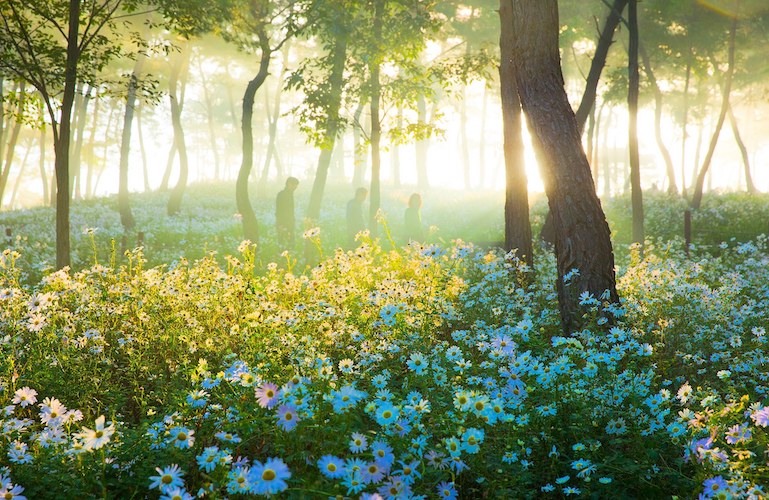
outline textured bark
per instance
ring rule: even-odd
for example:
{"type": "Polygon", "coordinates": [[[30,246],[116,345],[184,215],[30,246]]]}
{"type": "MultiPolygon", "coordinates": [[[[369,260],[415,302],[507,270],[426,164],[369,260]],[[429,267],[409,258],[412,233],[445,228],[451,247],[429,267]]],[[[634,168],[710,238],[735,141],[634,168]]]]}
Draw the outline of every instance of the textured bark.
{"type": "Polygon", "coordinates": [[[706,156],[700,169],[694,189],[691,206],[696,209],[700,208],[703,195],[703,187],[706,175],[709,169],[728,110],[735,63],[735,56],[736,34],[738,27],[738,17],[734,15],[729,35],[728,50],[728,68],[724,80],[722,92],[722,101],[721,108],[716,126],[712,136],[706,156]]]}
{"type": "Polygon", "coordinates": [[[315,177],[308,206],[307,217],[313,220],[319,220],[324,190],[326,185],[330,165],[339,130],[339,114],[344,83],[344,73],[347,50],[347,36],[341,33],[336,39],[332,51],[332,66],[329,75],[329,97],[327,118],[324,127],[324,142],[320,153],[315,177]]]}
{"type": "Polygon", "coordinates": [[[244,238],[255,243],[259,242],[259,228],[256,216],[249,199],[248,188],[248,181],[253,165],[253,133],[252,124],[254,100],[257,90],[261,87],[268,75],[269,64],[272,52],[267,35],[263,28],[258,31],[261,51],[259,70],[255,78],[249,81],[243,98],[241,127],[242,137],[242,150],[243,156],[236,182],[236,205],[242,219],[244,238]]]}
{"type": "Polygon", "coordinates": [[[593,186],[589,164],[583,150],[577,122],[564,89],[564,80],[561,72],[558,39],[559,22],[556,0],[513,0],[514,56],[517,85],[523,109],[539,155],[543,178],[556,233],[555,245],[558,271],[557,286],[563,329],[567,334],[581,328],[582,318],[579,309],[579,297],[584,291],[610,302],[618,302],[615,282],[614,261],[608,224],[593,186]],[[579,271],[565,285],[564,277],[574,269],[579,271]]]}
{"type": "Polygon", "coordinates": [[[641,45],[640,53],[644,66],[645,72],[653,91],[655,102],[655,136],[656,142],[665,162],[668,181],[668,186],[667,190],[669,194],[678,194],[678,189],[675,177],[675,170],[671,156],[662,136],[661,126],[662,116],[662,94],[651,66],[650,59],[647,53],[641,45]]]}
{"type": "Polygon", "coordinates": [[[179,157],[179,177],[169,197],[167,208],[168,215],[172,216],[180,212],[183,195],[186,188],[189,172],[187,152],[184,132],[181,120],[181,114],[183,109],[187,70],[191,54],[191,46],[189,42],[185,42],[185,46],[182,50],[182,58],[179,66],[175,66],[171,73],[169,94],[174,135],[174,141],[179,157]],[[181,80],[181,89],[176,88],[181,80]]]}
{"type": "Polygon", "coordinates": [[[499,68],[503,125],[503,147],[505,163],[506,183],[504,216],[505,214],[505,251],[517,250],[517,256],[533,267],[533,255],[532,236],[529,212],[528,190],[522,133],[522,111],[515,76],[515,68],[513,58],[513,45],[514,41],[512,11],[512,0],[500,0],[499,11],[501,31],[500,38],[500,64],[499,68]]]}
{"type": "Polygon", "coordinates": [[[628,109],[629,121],[628,134],[631,193],[632,219],[632,239],[634,243],[643,244],[644,240],[644,228],[643,195],[640,177],[640,162],[638,138],[638,109],[639,87],[639,41],[637,11],[637,0],[630,0],[628,7],[629,40],[628,61],[628,109]]]}
{"type": "Polygon", "coordinates": [[[612,44],[614,33],[621,19],[622,13],[629,0],[614,0],[606,19],[597,44],[595,53],[592,60],[585,87],[579,108],[576,112],[576,118],[580,134],[583,129],[591,110],[595,104],[597,87],[599,82],[602,71],[606,64],[607,55],[612,44]]]}
{"type": "Polygon", "coordinates": [[[751,194],[756,194],[757,190],[754,184],[752,177],[748,152],[744,142],[739,131],[738,125],[731,106],[729,104],[728,115],[732,131],[736,142],[740,151],[743,162],[747,191],[751,194]]]}

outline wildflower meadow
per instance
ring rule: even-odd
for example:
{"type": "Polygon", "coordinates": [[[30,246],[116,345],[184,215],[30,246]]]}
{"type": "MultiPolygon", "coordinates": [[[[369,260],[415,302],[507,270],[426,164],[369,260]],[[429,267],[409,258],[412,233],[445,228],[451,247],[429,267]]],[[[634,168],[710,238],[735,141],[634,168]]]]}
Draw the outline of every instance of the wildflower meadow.
{"type": "MultiPolygon", "coordinates": [[[[279,254],[238,239],[236,223],[195,224],[178,219],[173,223],[199,231],[165,245],[158,236],[170,222],[147,226],[146,245],[122,250],[110,227],[83,230],[76,246],[81,265],[53,272],[46,269],[46,245],[20,232],[0,258],[0,498],[243,498],[256,495],[286,498],[765,498],[769,479],[769,349],[769,256],[766,235],[693,248],[687,258],[681,238],[650,240],[644,250],[629,246],[617,254],[620,304],[602,304],[604,297],[580,296],[586,327],[566,337],[562,332],[555,290],[553,254],[539,250],[534,268],[491,246],[442,239],[436,229],[428,243],[400,245],[388,229],[377,238],[360,232],[357,249],[339,249],[322,226],[304,235],[319,248],[319,262],[304,266],[300,250],[279,254]],[[183,256],[194,240],[198,254],[183,256]]],[[[35,217],[21,212],[2,220],[7,227],[33,226],[35,217]]],[[[233,217],[210,208],[225,221],[233,217]]]]}

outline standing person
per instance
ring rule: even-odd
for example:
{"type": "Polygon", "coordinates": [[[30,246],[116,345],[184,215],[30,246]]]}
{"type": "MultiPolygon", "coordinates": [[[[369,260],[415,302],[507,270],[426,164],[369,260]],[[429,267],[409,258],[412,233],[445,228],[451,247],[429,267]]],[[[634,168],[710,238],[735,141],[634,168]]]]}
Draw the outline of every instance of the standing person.
{"type": "Polygon", "coordinates": [[[290,249],[294,248],[295,228],[294,201],[293,194],[299,183],[298,179],[294,177],[289,177],[286,181],[284,189],[279,192],[276,198],[276,209],[275,216],[276,220],[277,240],[279,247],[286,249],[290,249]]]}
{"type": "Polygon", "coordinates": [[[366,188],[360,187],[355,191],[355,197],[348,202],[346,215],[347,223],[348,245],[351,248],[356,248],[355,237],[357,233],[366,229],[363,213],[363,203],[367,197],[368,191],[366,188]]]}
{"type": "Polygon", "coordinates": [[[419,242],[423,241],[424,237],[420,210],[422,206],[422,197],[417,193],[413,193],[409,199],[408,207],[405,212],[405,232],[407,242],[415,241],[419,242]]]}

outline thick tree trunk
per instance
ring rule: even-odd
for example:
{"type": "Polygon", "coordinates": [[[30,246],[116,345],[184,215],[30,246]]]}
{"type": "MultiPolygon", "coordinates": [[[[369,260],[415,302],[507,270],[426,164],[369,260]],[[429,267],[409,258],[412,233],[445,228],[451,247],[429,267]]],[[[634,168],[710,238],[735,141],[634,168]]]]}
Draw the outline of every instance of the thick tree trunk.
{"type": "Polygon", "coordinates": [[[236,181],[236,207],[242,218],[244,238],[258,244],[259,238],[259,231],[258,222],[250,201],[248,191],[248,181],[253,165],[253,136],[252,123],[255,94],[264,82],[268,75],[269,64],[272,52],[267,35],[262,29],[258,33],[261,49],[260,68],[254,79],[249,82],[245,91],[243,99],[241,128],[242,136],[242,161],[236,181]]]}
{"type": "Polygon", "coordinates": [[[735,140],[740,150],[742,159],[743,161],[747,192],[754,195],[757,191],[753,181],[752,176],[749,157],[747,149],[739,131],[738,125],[731,106],[729,104],[728,113],[730,123],[735,140]]]}
{"type": "Polygon", "coordinates": [[[643,245],[644,241],[644,228],[643,195],[640,177],[640,160],[638,138],[638,109],[639,87],[639,41],[637,11],[637,0],[630,0],[628,8],[629,40],[629,51],[628,67],[629,79],[628,92],[629,138],[629,154],[632,210],[632,236],[633,242],[643,245]]]}
{"type": "MultiPolygon", "coordinates": [[[[417,183],[419,190],[424,191],[429,188],[429,184],[427,172],[427,159],[429,144],[429,139],[423,139],[415,142],[415,147],[416,163],[417,183]]],[[[425,100],[423,96],[419,96],[417,100],[418,123],[421,125],[427,123],[427,108],[425,100]]]]}
{"type": "Polygon", "coordinates": [[[346,34],[339,34],[336,39],[332,51],[332,64],[329,76],[329,101],[327,117],[324,126],[324,140],[320,154],[307,212],[307,217],[316,222],[320,217],[321,204],[327,180],[330,165],[339,130],[339,112],[341,104],[347,48],[347,41],[346,34]]]}
{"type": "Polygon", "coordinates": [[[728,68],[724,80],[722,92],[722,101],[721,108],[716,126],[712,136],[708,150],[697,178],[691,203],[692,208],[696,209],[700,208],[703,194],[703,189],[705,178],[710,166],[717,144],[727,113],[729,106],[729,101],[735,62],[735,56],[736,34],[738,26],[738,17],[734,15],[729,35],[728,54],[728,68]]]}
{"type": "Polygon", "coordinates": [[[606,19],[597,44],[595,53],[593,57],[588,75],[585,89],[578,109],[576,112],[576,118],[580,134],[583,129],[591,110],[595,104],[597,88],[603,68],[605,67],[608,53],[613,41],[614,33],[621,19],[622,13],[629,0],[614,0],[606,19]]]}
{"type": "Polygon", "coordinates": [[[180,211],[183,195],[186,189],[189,173],[188,160],[184,132],[181,120],[181,114],[183,110],[187,73],[191,55],[191,44],[187,41],[183,47],[179,66],[175,66],[171,73],[169,94],[174,135],[174,141],[179,157],[179,176],[177,182],[170,195],[166,212],[171,216],[175,215],[180,211]],[[179,81],[181,85],[181,90],[177,89],[179,81]]]}
{"type": "Polygon", "coordinates": [[[608,224],[593,186],[589,164],[583,150],[577,123],[565,91],[560,65],[558,37],[559,29],[557,0],[513,0],[514,59],[518,92],[540,159],[545,187],[555,227],[558,276],[556,280],[564,332],[569,333],[580,328],[583,320],[579,308],[580,295],[586,292],[606,302],[618,302],[615,281],[614,260],[608,224]]]}
{"type": "Polygon", "coordinates": [[[645,72],[652,88],[654,94],[655,104],[655,136],[656,142],[665,162],[668,181],[668,185],[667,190],[669,194],[674,195],[678,193],[678,189],[675,177],[675,170],[670,153],[664,142],[662,134],[661,126],[663,106],[662,103],[663,96],[651,66],[650,59],[645,49],[641,45],[640,53],[644,66],[645,72]]]}
{"type": "MultiPolygon", "coordinates": [[[[380,155],[381,130],[380,111],[381,86],[380,79],[380,54],[373,54],[369,66],[370,79],[369,84],[371,95],[370,107],[371,127],[370,137],[371,153],[371,161],[370,200],[369,214],[370,218],[369,228],[373,238],[378,234],[378,224],[376,220],[376,216],[381,204],[380,181],[381,160],[380,155]]],[[[384,13],[384,0],[374,0],[374,16],[372,30],[373,40],[380,41],[382,29],[382,20],[384,13]]]]}
{"type": "Polygon", "coordinates": [[[500,40],[500,64],[499,68],[503,125],[503,130],[506,183],[504,217],[505,215],[505,251],[517,250],[517,256],[533,267],[533,251],[531,226],[529,216],[528,190],[522,133],[522,113],[515,75],[514,55],[513,46],[515,40],[513,31],[512,0],[500,0],[499,11],[501,29],[500,40]]]}
{"type": "Polygon", "coordinates": [[[128,167],[130,152],[131,135],[133,118],[136,105],[136,96],[138,85],[138,81],[145,60],[144,56],[139,56],[136,61],[133,72],[128,85],[124,117],[119,165],[119,181],[118,206],[123,227],[127,231],[134,227],[135,221],[130,207],[128,187],[128,167]]]}

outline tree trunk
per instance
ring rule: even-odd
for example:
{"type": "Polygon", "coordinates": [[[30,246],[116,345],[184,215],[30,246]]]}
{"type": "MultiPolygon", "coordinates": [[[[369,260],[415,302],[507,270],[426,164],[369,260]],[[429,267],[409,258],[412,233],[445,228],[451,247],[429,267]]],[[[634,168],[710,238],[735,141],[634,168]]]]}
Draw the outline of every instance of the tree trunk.
{"type": "Polygon", "coordinates": [[[60,125],[58,137],[54,133],[54,145],[56,160],[57,197],[56,214],[56,268],[60,269],[70,265],[70,223],[69,219],[70,205],[69,176],[69,152],[71,132],[70,127],[72,109],[76,86],[78,60],[80,56],[78,39],[79,31],[80,7],[80,0],[69,0],[68,38],[65,68],[65,82],[60,111],[60,125]]]}
{"type": "MultiPolygon", "coordinates": [[[[471,170],[469,150],[469,139],[467,131],[467,88],[465,84],[462,89],[462,93],[460,105],[460,114],[459,118],[460,122],[460,151],[464,182],[464,188],[467,190],[471,189],[471,170]]],[[[470,42],[466,39],[466,56],[469,57],[471,53],[471,47],[470,42]]]]}
{"type": "Polygon", "coordinates": [[[728,106],[728,115],[735,140],[740,150],[743,161],[747,192],[751,194],[756,194],[757,190],[753,182],[750,165],[749,155],[746,147],[741,137],[736,119],[733,112],[731,105],[728,106]]]}
{"type": "Polygon", "coordinates": [[[131,135],[133,118],[136,105],[136,97],[138,81],[145,59],[141,54],[137,59],[128,85],[124,117],[119,165],[119,181],[118,204],[121,220],[124,230],[127,231],[133,228],[135,224],[135,220],[131,211],[128,188],[128,167],[130,152],[131,135]]]}
{"type": "Polygon", "coordinates": [[[320,154],[307,212],[307,217],[316,222],[320,217],[321,206],[329,169],[339,129],[339,112],[341,104],[347,48],[347,34],[339,34],[336,39],[332,51],[332,65],[329,77],[329,100],[327,117],[324,126],[324,139],[320,154]]]}
{"type": "MultiPolygon", "coordinates": [[[[21,129],[22,123],[22,119],[15,119],[13,128],[8,139],[6,155],[4,165],[0,173],[0,206],[1,206],[15,154],[15,150],[21,129]]],[[[25,90],[25,83],[21,82],[17,87],[18,103],[16,107],[18,116],[22,115],[25,104],[26,97],[25,90]]]]}
{"type": "Polygon", "coordinates": [[[213,107],[208,86],[208,83],[205,78],[205,72],[202,65],[202,55],[198,59],[198,69],[200,74],[203,91],[204,102],[206,107],[206,111],[211,149],[214,159],[214,180],[220,180],[220,158],[217,144],[217,140],[215,130],[213,107]]]}
{"type": "Polygon", "coordinates": [[[75,106],[77,112],[76,127],[76,135],[74,143],[75,148],[74,152],[71,156],[71,163],[70,167],[72,184],[69,188],[74,191],[74,195],[75,199],[83,199],[81,188],[82,182],[81,163],[82,147],[83,145],[88,106],[91,99],[91,93],[94,89],[90,87],[86,90],[84,85],[82,85],[80,91],[77,95],[75,106]]]}
{"type": "Polygon", "coordinates": [[[700,208],[703,194],[703,187],[706,175],[709,169],[726,116],[729,106],[729,101],[735,62],[735,56],[736,34],[738,26],[738,18],[735,14],[733,18],[729,36],[728,55],[728,68],[724,79],[722,101],[721,108],[716,126],[712,136],[708,150],[697,178],[691,203],[692,208],[696,209],[700,208]]]}
{"type": "Polygon", "coordinates": [[[358,104],[353,114],[353,176],[352,183],[354,188],[363,187],[365,178],[365,172],[367,165],[367,153],[365,150],[365,146],[363,134],[364,126],[361,120],[365,106],[365,101],[361,100],[358,104]]]}
{"type": "Polygon", "coordinates": [[[252,122],[255,94],[264,82],[268,74],[269,63],[272,51],[269,45],[269,39],[262,28],[258,33],[261,49],[261,54],[259,71],[253,80],[248,83],[243,99],[241,128],[242,136],[242,150],[243,154],[242,161],[236,182],[236,206],[242,218],[244,238],[258,244],[259,238],[258,221],[249,199],[248,188],[248,181],[253,165],[253,139],[252,122]]]}
{"type": "Polygon", "coordinates": [[[181,56],[181,61],[172,68],[169,86],[169,94],[174,135],[174,141],[179,157],[179,176],[177,182],[170,195],[167,207],[167,214],[171,216],[175,215],[180,211],[183,195],[186,188],[189,173],[187,153],[184,132],[181,120],[181,114],[183,109],[187,70],[191,54],[191,43],[185,41],[181,56]],[[176,87],[181,79],[181,91],[176,87]]]}
{"type": "Polygon", "coordinates": [[[273,158],[278,166],[277,173],[280,176],[279,160],[277,156],[276,144],[277,136],[277,126],[280,113],[281,92],[283,85],[283,75],[287,69],[288,51],[288,43],[283,49],[283,66],[276,85],[275,96],[273,102],[273,109],[270,113],[269,102],[268,87],[265,88],[265,107],[267,114],[269,141],[266,155],[258,185],[258,192],[266,193],[266,190],[270,164],[273,158]]]}
{"type": "Polygon", "coordinates": [[[578,125],[564,89],[564,81],[561,71],[558,39],[559,29],[557,0],[513,0],[514,59],[518,92],[540,159],[545,187],[555,227],[558,278],[556,282],[564,332],[568,334],[580,328],[582,323],[579,302],[581,293],[586,292],[611,304],[618,302],[615,282],[614,259],[608,224],[593,186],[589,164],[583,150],[578,125]],[[567,274],[571,279],[564,283],[567,274]]]}
{"type": "Polygon", "coordinates": [[[683,196],[687,198],[686,169],[686,143],[688,138],[687,129],[689,106],[689,90],[691,75],[691,60],[687,58],[687,65],[684,90],[683,101],[682,132],[681,159],[681,168],[682,182],[681,191],[683,196]]]}
{"type": "MultiPolygon", "coordinates": [[[[396,143],[391,145],[391,165],[393,180],[393,186],[397,188],[401,186],[401,173],[400,150],[400,145],[396,143]]],[[[399,104],[397,111],[397,128],[401,129],[403,125],[403,108],[399,104]]]]}
{"type": "MultiPolygon", "coordinates": [[[[380,110],[381,85],[380,80],[380,54],[373,54],[369,63],[369,69],[370,75],[369,86],[371,94],[370,108],[371,124],[370,140],[371,152],[371,158],[370,203],[369,211],[370,219],[369,227],[372,237],[376,237],[378,230],[376,216],[381,204],[380,181],[380,170],[381,164],[380,151],[381,133],[380,110]]],[[[381,38],[382,24],[382,18],[384,14],[384,0],[374,0],[374,16],[372,30],[373,40],[378,42],[381,38]]]]}
{"type": "Polygon", "coordinates": [[[628,8],[629,40],[629,56],[628,65],[629,79],[628,92],[629,138],[629,155],[631,190],[632,212],[632,236],[633,242],[643,245],[644,241],[644,228],[643,195],[640,177],[640,163],[638,137],[638,109],[639,87],[639,41],[637,11],[637,0],[630,0],[628,8]]]}
{"type": "Polygon", "coordinates": [[[513,31],[512,0],[500,0],[499,12],[501,29],[500,40],[500,64],[499,68],[502,112],[506,183],[504,215],[505,219],[505,251],[517,250],[517,255],[531,267],[533,263],[533,251],[531,226],[529,216],[528,190],[522,132],[522,116],[521,105],[516,84],[513,46],[515,39],[513,31]]]}
{"type": "Polygon", "coordinates": [[[86,179],[86,198],[92,198],[94,195],[95,186],[94,188],[93,177],[96,160],[96,140],[95,142],[100,106],[101,100],[97,99],[94,107],[92,119],[92,126],[89,135],[87,148],[88,154],[88,161],[86,179]]]}
{"type": "Polygon", "coordinates": [[[140,151],[142,162],[143,172],[144,192],[150,192],[151,190],[149,179],[148,165],[146,148],[144,143],[142,121],[143,107],[143,103],[140,103],[136,109],[136,115],[137,133],[139,141],[140,151]]]}
{"type": "Polygon", "coordinates": [[[50,195],[48,182],[45,165],[46,147],[46,133],[45,126],[40,128],[39,149],[40,147],[39,156],[39,169],[43,190],[43,204],[47,206],[50,202],[50,195]]]}
{"type": "MultiPolygon", "coordinates": [[[[417,184],[420,191],[428,190],[429,186],[427,171],[427,157],[429,145],[429,139],[423,139],[415,142],[415,147],[417,184]]],[[[423,96],[419,96],[417,100],[418,122],[421,125],[427,123],[427,108],[425,100],[423,96]]]]}
{"type": "Polygon", "coordinates": [[[599,38],[588,75],[584,92],[578,109],[576,112],[576,118],[580,134],[583,129],[591,110],[595,104],[597,88],[603,68],[605,67],[608,53],[613,41],[614,33],[621,19],[622,13],[629,0],[614,0],[601,32],[599,38]]]}
{"type": "Polygon", "coordinates": [[[162,192],[168,191],[168,187],[170,182],[170,177],[173,170],[173,167],[176,155],[178,151],[178,147],[176,141],[174,140],[171,145],[168,155],[166,165],[163,176],[161,180],[161,183],[158,189],[162,192]]]}
{"type": "Polygon", "coordinates": [[[19,170],[15,180],[9,201],[7,205],[8,209],[13,209],[16,199],[22,180],[25,169],[26,164],[31,150],[31,143],[28,144],[25,150],[25,153],[20,164],[19,170]]]}

